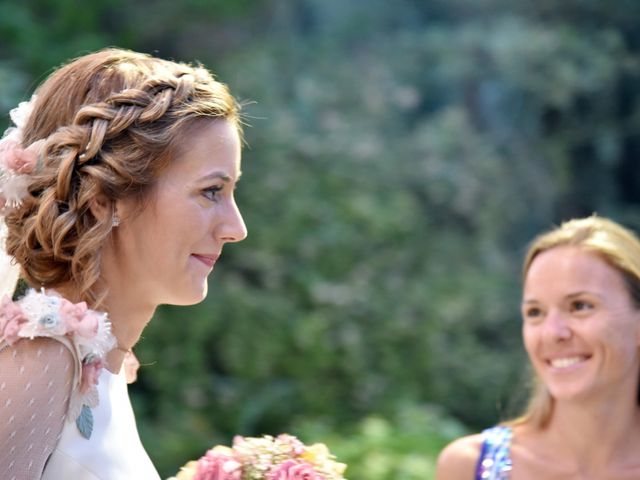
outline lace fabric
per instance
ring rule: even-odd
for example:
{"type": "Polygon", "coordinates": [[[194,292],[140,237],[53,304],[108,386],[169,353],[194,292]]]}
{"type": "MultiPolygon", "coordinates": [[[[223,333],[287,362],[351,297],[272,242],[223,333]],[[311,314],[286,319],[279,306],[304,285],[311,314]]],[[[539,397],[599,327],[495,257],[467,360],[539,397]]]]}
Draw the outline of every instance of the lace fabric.
{"type": "Polygon", "coordinates": [[[40,478],[46,462],[59,440],[65,420],[74,383],[76,361],[70,349],[61,341],[51,338],[35,338],[31,340],[20,340],[10,347],[5,343],[0,343],[0,439],[0,477],[4,480],[28,480],[40,478]]]}

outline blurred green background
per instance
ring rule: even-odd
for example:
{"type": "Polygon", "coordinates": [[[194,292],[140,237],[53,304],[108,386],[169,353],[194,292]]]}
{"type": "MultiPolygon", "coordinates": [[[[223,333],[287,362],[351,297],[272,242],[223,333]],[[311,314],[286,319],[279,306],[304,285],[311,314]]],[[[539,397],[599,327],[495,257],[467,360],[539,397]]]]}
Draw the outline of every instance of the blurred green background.
{"type": "Polygon", "coordinates": [[[450,438],[489,426],[515,413],[527,390],[527,374],[519,336],[520,261],[529,240],[538,232],[570,217],[599,212],[638,230],[640,221],[640,2],[584,0],[137,0],[1,0],[0,5],[0,115],[6,126],[10,109],[29,94],[53,67],[70,58],[111,44],[182,61],[201,60],[244,102],[247,126],[242,179],[237,194],[250,234],[244,243],[228,246],[210,281],[209,299],[193,308],[160,308],[136,350],[144,365],[131,392],[143,440],[164,478],[215,443],[230,443],[233,435],[290,432],[308,442],[324,440],[348,467],[351,480],[414,480],[432,478],[436,453],[450,438]]]}

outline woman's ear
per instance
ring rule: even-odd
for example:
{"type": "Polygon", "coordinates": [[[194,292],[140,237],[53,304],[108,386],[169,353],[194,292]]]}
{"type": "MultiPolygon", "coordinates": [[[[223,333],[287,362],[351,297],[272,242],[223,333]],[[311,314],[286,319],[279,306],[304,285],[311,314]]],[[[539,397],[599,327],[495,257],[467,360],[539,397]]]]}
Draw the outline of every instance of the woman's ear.
{"type": "Polygon", "coordinates": [[[111,221],[112,212],[115,208],[105,195],[99,194],[94,197],[90,202],[90,210],[93,215],[98,221],[102,222],[111,221]]]}

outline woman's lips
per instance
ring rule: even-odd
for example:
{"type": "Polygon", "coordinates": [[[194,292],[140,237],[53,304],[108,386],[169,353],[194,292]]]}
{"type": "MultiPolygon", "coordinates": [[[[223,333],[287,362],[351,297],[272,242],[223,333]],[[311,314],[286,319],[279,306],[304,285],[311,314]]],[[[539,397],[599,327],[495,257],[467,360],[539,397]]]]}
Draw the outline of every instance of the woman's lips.
{"type": "Polygon", "coordinates": [[[216,262],[219,256],[219,254],[193,254],[191,255],[204,264],[209,268],[212,268],[216,262]]]}
{"type": "Polygon", "coordinates": [[[574,354],[572,355],[566,355],[548,359],[547,364],[555,370],[558,371],[570,370],[582,364],[590,359],[591,355],[581,354],[574,354]]]}

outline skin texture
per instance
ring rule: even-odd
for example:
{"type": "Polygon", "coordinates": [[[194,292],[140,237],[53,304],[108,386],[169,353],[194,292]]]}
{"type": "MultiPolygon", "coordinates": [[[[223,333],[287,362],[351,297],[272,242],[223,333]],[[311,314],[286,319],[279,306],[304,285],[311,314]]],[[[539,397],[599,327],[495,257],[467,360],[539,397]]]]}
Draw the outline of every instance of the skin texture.
{"type": "MultiPolygon", "coordinates": [[[[636,458],[640,447],[640,415],[637,398],[640,369],[640,312],[633,303],[621,273],[596,254],[580,247],[560,246],[540,253],[533,261],[525,279],[522,304],[522,331],[524,344],[534,369],[554,399],[554,409],[548,426],[540,429],[526,423],[515,426],[511,449],[513,465],[510,480],[549,479],[595,479],[622,480],[640,478],[640,461],[636,458]]],[[[478,434],[456,440],[445,448],[439,457],[436,480],[473,480],[482,440],[478,434]]]]}

